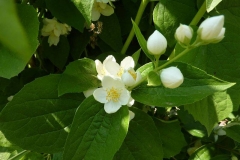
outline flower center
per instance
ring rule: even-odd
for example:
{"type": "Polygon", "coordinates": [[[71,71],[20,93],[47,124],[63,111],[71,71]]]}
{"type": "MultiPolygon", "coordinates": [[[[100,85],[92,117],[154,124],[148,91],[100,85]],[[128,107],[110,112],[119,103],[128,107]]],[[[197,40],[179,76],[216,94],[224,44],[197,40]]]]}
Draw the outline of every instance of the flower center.
{"type": "Polygon", "coordinates": [[[135,81],[137,77],[137,75],[134,71],[130,70],[128,70],[128,72],[134,79],[135,81]]]}
{"type": "Polygon", "coordinates": [[[121,90],[119,89],[117,89],[113,87],[109,89],[107,89],[107,94],[106,99],[109,101],[118,102],[119,99],[121,94],[121,90]]]}

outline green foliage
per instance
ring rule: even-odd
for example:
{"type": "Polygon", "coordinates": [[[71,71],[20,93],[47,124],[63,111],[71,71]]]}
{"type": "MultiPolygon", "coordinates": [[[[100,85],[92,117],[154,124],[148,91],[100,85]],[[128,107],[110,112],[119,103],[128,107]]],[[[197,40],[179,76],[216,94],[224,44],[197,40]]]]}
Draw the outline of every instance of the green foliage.
{"type": "Polygon", "coordinates": [[[56,0],[46,0],[45,2],[47,7],[51,12],[53,16],[64,23],[66,23],[71,26],[72,26],[77,29],[81,32],[83,31],[84,25],[84,21],[85,23],[83,16],[78,10],[74,4],[69,0],[60,0],[62,1],[56,0]]]}
{"type": "Polygon", "coordinates": [[[154,121],[159,133],[163,144],[162,143],[163,148],[164,158],[169,158],[177,154],[181,151],[182,147],[186,146],[186,142],[184,136],[181,131],[180,123],[177,121],[163,121],[155,119],[154,120],[154,121]]]}
{"type": "Polygon", "coordinates": [[[205,98],[192,104],[187,105],[186,104],[184,108],[193,116],[196,121],[198,121],[203,124],[206,128],[208,132],[208,134],[209,136],[215,124],[224,119],[228,117],[228,115],[232,112],[233,106],[229,95],[225,92],[217,92],[205,98]]]}
{"type": "Polygon", "coordinates": [[[98,83],[100,83],[96,76],[95,63],[91,60],[86,58],[84,59],[78,60],[71,63],[67,66],[65,71],[62,75],[60,81],[58,85],[58,94],[61,95],[65,94],[66,93],[79,93],[92,88],[97,88],[100,84],[98,83]]]}
{"type": "Polygon", "coordinates": [[[174,37],[175,31],[181,22],[181,24],[189,24],[192,19],[196,13],[196,10],[194,1],[190,0],[161,0],[155,7],[153,13],[153,19],[155,26],[166,38],[169,46],[173,46],[176,42],[175,38],[174,37]]]}
{"type": "Polygon", "coordinates": [[[140,160],[151,159],[153,160],[162,159],[164,152],[163,154],[163,149],[161,139],[161,135],[159,134],[157,129],[152,119],[142,111],[138,109],[134,108],[130,109],[135,113],[135,117],[131,120],[129,126],[129,130],[125,139],[121,147],[117,153],[116,154],[114,159],[119,160],[123,160],[127,159],[132,160],[140,160]]]}
{"type": "Polygon", "coordinates": [[[127,133],[128,129],[129,118],[128,114],[128,110],[126,106],[124,106],[116,113],[112,114],[108,114],[103,110],[103,105],[98,102],[91,96],[82,102],[78,108],[74,117],[71,129],[66,142],[64,151],[63,156],[63,160],[67,160],[72,159],[72,160],[85,159],[99,159],[100,156],[102,160],[103,159],[112,159],[115,153],[120,147],[127,133]]]}
{"type": "MultiPolygon", "coordinates": [[[[181,71],[184,76],[184,80],[183,84],[179,87],[175,89],[170,89],[162,87],[164,86],[151,87],[144,85],[142,85],[136,89],[132,91],[132,97],[137,101],[149,105],[153,106],[166,107],[171,106],[188,104],[196,102],[218,91],[223,91],[235,84],[233,83],[226,82],[216,78],[199,69],[187,64],[181,63],[173,63],[172,65],[178,67],[181,71]]],[[[150,71],[147,67],[146,70],[150,71]]],[[[151,69],[151,65],[147,64],[149,65],[151,69]]]]}
{"type": "Polygon", "coordinates": [[[52,153],[53,152],[62,151],[68,133],[71,125],[76,108],[81,101],[80,95],[66,95],[59,98],[57,92],[58,83],[61,77],[60,75],[50,75],[45,77],[39,78],[32,82],[24,86],[22,90],[14,96],[13,100],[2,110],[0,117],[0,124],[1,130],[8,139],[23,148],[40,152],[52,153]]]}
{"type": "MultiPolygon", "coordinates": [[[[77,160],[81,159],[90,160],[154,160],[186,159],[195,160],[227,160],[239,157],[240,153],[240,108],[240,71],[239,62],[240,6],[240,0],[202,0],[198,1],[186,0],[127,0],[117,1],[97,0],[0,0],[0,122],[0,160],[77,160]],[[212,17],[224,14],[224,25],[225,31],[223,40],[214,44],[208,44],[201,37],[198,27],[207,18],[212,17]],[[157,29],[168,41],[165,54],[158,58],[150,54],[147,45],[147,38],[157,29]],[[190,46],[181,47],[174,37],[175,31],[180,24],[191,24],[193,34],[190,46]],[[163,77],[161,70],[172,66],[177,67],[183,75],[184,80],[180,86],[173,84],[181,82],[182,76],[177,77],[177,73],[169,71],[165,78],[177,88],[171,89],[165,88],[161,81],[163,77]],[[92,15],[101,16],[98,20],[92,22],[92,15]],[[109,110],[115,110],[119,108],[116,112],[108,114],[109,110]]],[[[207,36],[212,36],[212,32],[217,32],[216,23],[209,22],[207,36]]],[[[191,34],[182,27],[179,36],[186,33],[191,34]]],[[[156,49],[161,47],[162,43],[154,45],[156,49]]]]}
{"type": "Polygon", "coordinates": [[[0,45],[1,56],[0,61],[0,76],[6,78],[10,78],[16,75],[22,71],[36,49],[38,45],[37,34],[38,36],[39,23],[37,18],[37,14],[32,6],[26,5],[14,5],[12,1],[3,0],[0,9],[2,13],[0,13],[1,17],[0,18],[5,21],[1,21],[1,28],[0,34],[2,38],[0,45]]]}

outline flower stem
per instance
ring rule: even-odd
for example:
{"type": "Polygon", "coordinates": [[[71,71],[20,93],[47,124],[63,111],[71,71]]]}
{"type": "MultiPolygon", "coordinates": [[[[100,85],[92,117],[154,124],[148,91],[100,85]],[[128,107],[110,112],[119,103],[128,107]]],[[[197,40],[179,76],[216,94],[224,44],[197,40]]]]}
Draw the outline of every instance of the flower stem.
{"type": "MultiPolygon", "coordinates": [[[[135,23],[138,25],[141,19],[143,13],[149,1],[150,0],[142,0],[139,8],[135,19],[135,23]]],[[[134,36],[134,31],[133,26],[132,28],[124,45],[121,51],[121,54],[125,54],[134,36]]]]}
{"type": "Polygon", "coordinates": [[[197,25],[198,23],[201,19],[205,13],[206,11],[206,1],[204,1],[197,13],[190,23],[189,25],[197,25]]]}
{"type": "MultiPolygon", "coordinates": [[[[205,13],[206,11],[206,1],[204,1],[200,8],[192,20],[189,25],[197,25],[198,23],[201,19],[205,13]]],[[[171,59],[175,56],[175,50],[173,50],[168,59],[170,60],[171,59]]]]}
{"type": "MultiPolygon", "coordinates": [[[[190,47],[188,48],[187,48],[184,50],[179,54],[175,57],[168,61],[162,65],[158,67],[157,67],[153,70],[154,72],[158,71],[162,69],[168,65],[175,61],[186,54],[186,53],[195,48],[196,47],[190,47]]],[[[133,86],[127,89],[131,90],[139,85],[147,79],[147,75],[144,77],[137,83],[133,86]]]]}

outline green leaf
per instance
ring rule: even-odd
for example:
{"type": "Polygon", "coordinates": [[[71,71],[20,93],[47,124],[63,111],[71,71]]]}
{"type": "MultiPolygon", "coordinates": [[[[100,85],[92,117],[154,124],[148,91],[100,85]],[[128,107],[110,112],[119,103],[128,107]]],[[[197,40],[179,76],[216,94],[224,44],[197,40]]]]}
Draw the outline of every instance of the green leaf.
{"type": "MultiPolygon", "coordinates": [[[[39,29],[39,24],[36,10],[32,6],[28,5],[16,5],[17,12],[19,19],[14,16],[16,11],[11,9],[5,12],[5,9],[0,9],[4,14],[0,13],[3,18],[0,17],[4,26],[1,30],[5,33],[0,32],[0,35],[4,35],[4,39],[11,39],[11,42],[14,47],[8,48],[2,44],[0,44],[0,50],[1,54],[0,59],[0,76],[8,79],[16,75],[22,71],[35,51],[38,45],[38,40],[37,40],[39,29]],[[15,22],[19,22],[19,20],[21,24],[15,24],[15,22]],[[3,21],[8,20],[12,22],[5,22],[3,21]],[[9,16],[5,16],[6,13],[9,16]],[[21,31],[18,29],[22,28],[21,31]],[[24,33],[24,35],[21,34],[24,33]]],[[[3,8],[7,8],[9,4],[5,4],[3,8]]],[[[2,0],[0,3],[1,4],[8,0],[2,0]]]]}
{"type": "Polygon", "coordinates": [[[146,56],[152,61],[154,61],[154,59],[155,59],[153,55],[149,54],[147,47],[147,43],[144,37],[141,32],[141,31],[135,22],[132,20],[134,31],[135,33],[140,46],[141,46],[142,49],[146,56]]]}
{"type": "Polygon", "coordinates": [[[146,159],[153,160],[161,160],[163,157],[163,151],[161,139],[157,129],[153,121],[150,116],[149,116],[145,113],[137,108],[131,107],[131,111],[135,112],[135,117],[130,121],[129,130],[125,139],[121,147],[114,157],[114,160],[148,160],[146,159]]]}
{"type": "Polygon", "coordinates": [[[165,158],[169,158],[174,156],[180,152],[183,147],[187,145],[183,134],[181,131],[181,127],[179,121],[162,121],[157,119],[153,119],[160,135],[162,142],[164,157],[165,158]]]}
{"type": "Polygon", "coordinates": [[[70,0],[47,0],[45,1],[47,8],[48,9],[49,9],[52,15],[62,22],[67,24],[77,29],[81,32],[83,32],[84,26],[85,21],[83,16],[82,15],[70,0]]]}
{"type": "Polygon", "coordinates": [[[139,71],[143,77],[148,75],[154,68],[154,67],[153,63],[148,63],[144,65],[137,69],[137,71],[139,71]]]}
{"type": "Polygon", "coordinates": [[[69,51],[70,49],[68,41],[66,37],[64,36],[60,36],[60,40],[56,47],[55,45],[49,46],[48,39],[48,37],[46,37],[43,39],[42,46],[43,46],[42,51],[44,57],[49,59],[54,65],[61,69],[64,67],[68,59],[69,51]]]}
{"type": "Polygon", "coordinates": [[[122,106],[116,113],[112,114],[107,114],[104,109],[104,105],[100,103],[95,101],[95,99],[91,96],[83,101],[77,110],[73,122],[70,132],[68,136],[63,155],[63,160],[69,160],[90,159],[94,160],[98,159],[107,160],[112,160],[114,155],[120,147],[127,133],[129,120],[129,114],[127,106],[122,106]]]}
{"type": "Polygon", "coordinates": [[[60,75],[48,75],[50,76],[41,77],[26,85],[15,95],[12,101],[8,103],[6,107],[2,111],[0,117],[0,127],[7,139],[24,149],[29,150],[46,153],[50,153],[62,151],[70,126],[72,122],[76,107],[81,103],[83,97],[78,94],[70,94],[60,97],[58,97],[57,91],[58,83],[61,77],[60,75]]]}
{"type": "Polygon", "coordinates": [[[0,17],[1,21],[0,26],[1,30],[0,31],[0,40],[2,43],[4,45],[17,55],[13,55],[21,59],[19,60],[24,60],[29,58],[28,56],[23,53],[27,53],[31,52],[29,44],[29,41],[23,26],[22,27],[21,21],[18,16],[16,9],[16,6],[13,0],[2,0],[0,3],[0,17]],[[13,42],[14,39],[14,44],[13,42]]]}
{"type": "Polygon", "coordinates": [[[177,112],[178,114],[178,116],[182,123],[183,123],[183,127],[187,132],[193,136],[197,137],[202,138],[206,136],[207,136],[207,132],[205,127],[198,121],[195,121],[192,115],[187,112],[187,111],[182,108],[179,108],[181,109],[177,112]]]}
{"type": "Polygon", "coordinates": [[[234,126],[224,128],[225,132],[226,130],[226,135],[231,138],[235,141],[239,143],[240,143],[240,134],[239,136],[240,130],[240,124],[239,123],[236,125],[232,125],[234,126]]]}
{"type": "MultiPolygon", "coordinates": [[[[173,89],[166,88],[162,86],[152,87],[147,86],[143,84],[132,91],[132,96],[136,101],[152,106],[163,106],[161,107],[176,106],[190,104],[200,100],[214,93],[219,91],[223,91],[230,87],[234,85],[234,83],[232,83],[220,80],[193,66],[187,64],[181,63],[176,62],[171,64],[171,66],[177,66],[181,71],[184,77],[184,82],[180,87],[173,89]]],[[[143,66],[147,72],[151,70],[144,66],[143,66]]],[[[149,64],[146,65],[151,68],[153,67],[149,64]]]]}
{"type": "Polygon", "coordinates": [[[149,72],[148,76],[147,80],[148,78],[148,84],[146,85],[151,86],[160,86],[161,84],[160,75],[153,71],[149,72]]]}
{"type": "Polygon", "coordinates": [[[213,10],[222,0],[206,0],[206,6],[207,12],[209,12],[213,10]]]}
{"type": "Polygon", "coordinates": [[[28,152],[28,153],[24,155],[24,156],[19,159],[20,160],[45,160],[45,159],[42,154],[35,152],[28,152]]]}
{"type": "Polygon", "coordinates": [[[95,0],[71,0],[73,3],[82,14],[86,21],[88,25],[89,27],[91,23],[91,17],[92,9],[94,1],[95,0]]]}
{"type": "Polygon", "coordinates": [[[140,56],[141,50],[142,49],[137,50],[132,56],[133,60],[134,60],[135,66],[137,64],[140,56]]]}
{"type": "Polygon", "coordinates": [[[98,88],[96,87],[100,86],[100,82],[97,78],[96,76],[97,74],[95,67],[95,63],[93,60],[86,58],[85,58],[73,62],[68,65],[62,75],[62,77],[59,83],[58,88],[58,94],[61,95],[65,94],[66,93],[79,93],[92,88],[98,88]]]}
{"type": "Polygon", "coordinates": [[[179,61],[185,62],[195,66],[204,70],[208,73],[213,75],[224,80],[231,82],[237,82],[237,84],[226,91],[230,96],[234,106],[234,110],[238,110],[240,102],[240,73],[239,63],[240,56],[239,52],[240,48],[239,42],[240,40],[240,36],[235,36],[240,34],[240,0],[229,0],[227,1],[222,1],[216,8],[216,9],[211,12],[211,16],[220,15],[225,15],[225,22],[224,26],[226,29],[225,38],[219,43],[215,44],[211,44],[204,46],[202,46],[189,52],[188,54],[182,57],[179,61]]]}
{"type": "Polygon", "coordinates": [[[215,152],[215,149],[212,144],[207,144],[209,145],[204,145],[196,150],[189,158],[189,160],[210,160],[213,156],[215,152]]]}
{"type": "Polygon", "coordinates": [[[225,92],[217,92],[199,101],[192,104],[186,105],[184,107],[194,118],[197,122],[198,121],[206,127],[209,136],[212,131],[214,126],[214,125],[228,116],[232,111],[233,107],[232,102],[229,95],[225,92]]]}
{"type": "Polygon", "coordinates": [[[173,46],[174,45],[176,41],[174,37],[175,31],[180,24],[189,24],[195,15],[197,11],[195,5],[195,1],[189,0],[161,0],[159,2],[154,9],[153,14],[153,19],[155,26],[166,38],[169,46],[173,46]]]}
{"type": "Polygon", "coordinates": [[[82,54],[86,48],[88,44],[90,41],[90,35],[91,33],[86,31],[86,30],[82,33],[79,32],[75,30],[72,30],[70,35],[68,35],[68,38],[70,46],[70,54],[74,60],[75,60],[79,59],[82,54]]]}
{"type": "Polygon", "coordinates": [[[99,34],[99,37],[115,51],[118,52],[122,51],[121,50],[123,45],[122,43],[121,34],[121,30],[117,15],[115,14],[110,15],[112,16],[101,16],[99,20],[100,21],[103,23],[103,28],[101,34],[99,34]]]}

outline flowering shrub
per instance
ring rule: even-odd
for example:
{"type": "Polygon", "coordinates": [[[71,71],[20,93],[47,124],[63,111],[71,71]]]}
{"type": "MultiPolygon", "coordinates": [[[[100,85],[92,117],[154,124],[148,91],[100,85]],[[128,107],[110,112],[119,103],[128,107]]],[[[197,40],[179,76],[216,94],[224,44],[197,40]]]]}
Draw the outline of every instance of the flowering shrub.
{"type": "Polygon", "coordinates": [[[0,151],[0,160],[23,160],[27,159],[40,160],[151,160],[183,159],[200,160],[221,159],[225,160],[236,159],[240,156],[240,98],[240,71],[239,36],[240,30],[239,17],[240,1],[234,0],[194,0],[93,0],[0,0],[0,50],[1,54],[0,63],[0,151]]]}

